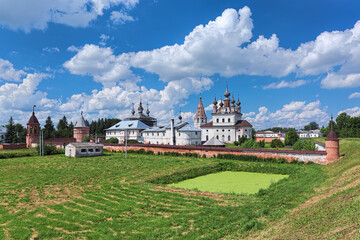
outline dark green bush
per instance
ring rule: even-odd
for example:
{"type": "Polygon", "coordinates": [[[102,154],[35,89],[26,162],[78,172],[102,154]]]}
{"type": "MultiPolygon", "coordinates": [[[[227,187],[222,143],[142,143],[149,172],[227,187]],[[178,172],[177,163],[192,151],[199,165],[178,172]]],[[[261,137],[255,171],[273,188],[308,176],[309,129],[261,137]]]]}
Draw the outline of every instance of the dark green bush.
{"type": "Polygon", "coordinates": [[[132,140],[127,140],[127,143],[130,144],[142,144],[142,142],[138,142],[137,140],[130,139],[132,140]]]}
{"type": "MultiPolygon", "coordinates": [[[[60,154],[64,152],[64,149],[63,151],[56,149],[56,145],[55,145],[51,143],[46,143],[48,144],[44,144],[44,155],[49,155],[60,154]]],[[[37,153],[40,154],[40,145],[38,144],[36,148],[37,149],[37,153]]]]}
{"type": "Polygon", "coordinates": [[[109,139],[102,141],[105,143],[119,143],[119,142],[118,138],[113,137],[109,139]]]}
{"type": "Polygon", "coordinates": [[[258,142],[260,147],[263,148],[265,147],[265,140],[262,140],[258,142]]]}
{"type": "Polygon", "coordinates": [[[284,147],[284,146],[283,142],[279,139],[273,139],[271,142],[271,148],[280,148],[284,147]]]}

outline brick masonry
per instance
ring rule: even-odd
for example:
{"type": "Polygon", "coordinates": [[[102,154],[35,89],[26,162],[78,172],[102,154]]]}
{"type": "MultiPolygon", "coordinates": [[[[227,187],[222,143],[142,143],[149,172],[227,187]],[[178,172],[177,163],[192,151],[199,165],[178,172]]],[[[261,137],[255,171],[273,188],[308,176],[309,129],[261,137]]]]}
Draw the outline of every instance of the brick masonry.
{"type": "MultiPolygon", "coordinates": [[[[263,158],[269,157],[276,158],[283,158],[288,161],[296,160],[306,162],[312,162],[320,164],[326,164],[330,162],[326,160],[326,151],[313,151],[291,150],[260,149],[251,149],[229,148],[208,147],[200,146],[179,146],[163,145],[141,144],[128,144],[128,150],[136,150],[143,149],[147,151],[151,150],[155,153],[162,152],[168,152],[191,153],[196,153],[202,156],[205,154],[207,158],[219,154],[248,155],[252,155],[263,158]]],[[[104,149],[111,151],[125,151],[125,144],[104,144],[104,149]]]]}
{"type": "Polygon", "coordinates": [[[25,149],[27,147],[26,143],[21,143],[17,144],[0,144],[0,149],[6,150],[9,149],[25,149]]]}

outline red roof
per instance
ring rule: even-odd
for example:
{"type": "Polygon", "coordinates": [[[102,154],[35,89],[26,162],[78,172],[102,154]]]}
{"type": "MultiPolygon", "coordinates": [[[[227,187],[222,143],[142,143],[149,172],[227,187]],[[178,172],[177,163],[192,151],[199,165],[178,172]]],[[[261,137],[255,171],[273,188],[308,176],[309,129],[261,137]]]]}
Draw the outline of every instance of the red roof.
{"type": "Polygon", "coordinates": [[[213,127],[213,122],[211,121],[207,123],[200,126],[200,128],[205,127],[213,127]]]}
{"type": "Polygon", "coordinates": [[[206,114],[202,103],[201,96],[199,102],[196,113],[195,114],[195,118],[206,118],[206,114]]]}
{"type": "Polygon", "coordinates": [[[246,120],[239,120],[236,124],[235,126],[238,127],[254,127],[246,120]]]}
{"type": "Polygon", "coordinates": [[[39,122],[34,113],[33,111],[32,115],[29,120],[27,124],[39,124],[39,122]]]}

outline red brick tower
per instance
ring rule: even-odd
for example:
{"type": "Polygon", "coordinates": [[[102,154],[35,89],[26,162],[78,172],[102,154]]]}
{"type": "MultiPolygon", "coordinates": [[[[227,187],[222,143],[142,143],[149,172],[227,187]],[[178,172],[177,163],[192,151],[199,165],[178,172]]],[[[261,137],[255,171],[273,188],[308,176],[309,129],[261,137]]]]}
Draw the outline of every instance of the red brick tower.
{"type": "Polygon", "coordinates": [[[39,140],[40,136],[40,125],[37,118],[36,117],[34,112],[34,108],[36,107],[34,104],[32,116],[30,118],[27,124],[27,128],[26,143],[27,148],[32,147],[32,144],[36,144],[39,140]]]}
{"type": "Polygon", "coordinates": [[[83,112],[81,112],[81,115],[74,128],[73,135],[73,136],[76,140],[76,142],[82,142],[82,139],[85,137],[90,135],[90,129],[88,125],[86,123],[83,117],[83,112]]]}
{"type": "Polygon", "coordinates": [[[326,138],[325,145],[327,156],[326,154],[326,159],[327,163],[332,162],[338,159],[339,157],[339,140],[336,134],[333,129],[333,117],[331,117],[331,128],[329,133],[326,138]]]}

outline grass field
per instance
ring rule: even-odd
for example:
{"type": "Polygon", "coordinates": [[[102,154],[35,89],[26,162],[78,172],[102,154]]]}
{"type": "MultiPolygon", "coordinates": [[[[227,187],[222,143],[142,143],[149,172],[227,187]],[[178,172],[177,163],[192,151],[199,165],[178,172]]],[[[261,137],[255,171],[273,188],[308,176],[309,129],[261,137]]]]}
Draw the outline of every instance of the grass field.
{"type": "Polygon", "coordinates": [[[40,157],[34,156],[5,159],[0,159],[0,239],[120,239],[124,238],[135,239],[216,239],[263,238],[286,239],[329,239],[339,238],[357,239],[360,235],[359,188],[360,180],[360,141],[356,139],[341,140],[341,152],[345,155],[341,161],[328,166],[266,163],[197,158],[129,154],[126,160],[123,153],[108,153],[101,157],[73,159],[60,155],[40,157]],[[288,177],[253,195],[233,194],[221,194],[179,189],[166,186],[170,183],[209,173],[215,171],[241,171],[290,175],[288,177]]]}
{"type": "Polygon", "coordinates": [[[288,177],[288,175],[272,174],[259,173],[243,172],[237,172],[226,171],[222,172],[216,173],[206,175],[191,179],[186,180],[176,183],[169,184],[168,186],[186,189],[220,193],[252,194],[257,193],[261,189],[265,189],[269,187],[272,183],[275,183],[282,179],[288,177]]]}

